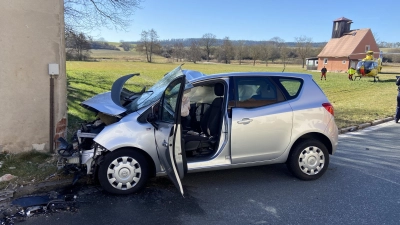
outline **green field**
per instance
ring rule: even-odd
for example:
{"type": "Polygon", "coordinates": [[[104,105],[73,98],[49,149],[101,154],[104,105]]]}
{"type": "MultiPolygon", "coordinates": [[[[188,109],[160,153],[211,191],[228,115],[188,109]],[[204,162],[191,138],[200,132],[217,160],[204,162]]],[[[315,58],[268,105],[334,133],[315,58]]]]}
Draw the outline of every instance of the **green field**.
{"type": "MultiPolygon", "coordinates": [[[[141,74],[136,84],[130,83],[132,89],[138,89],[143,86],[149,87],[162,77],[165,73],[171,70],[180,64],[160,57],[156,57],[156,63],[148,63],[139,61],[143,56],[136,54],[130,54],[115,51],[116,56],[107,58],[112,58],[115,60],[104,60],[96,62],[67,62],[68,90],[68,104],[69,126],[73,127],[82,120],[88,120],[93,119],[94,115],[88,111],[84,110],[78,103],[89,98],[96,94],[109,91],[112,84],[117,78],[123,75],[138,72],[141,74]],[[138,61],[135,61],[123,60],[124,54],[130,57],[137,57],[138,61]]],[[[327,73],[327,81],[320,81],[320,72],[311,72],[301,68],[301,65],[290,65],[285,68],[285,72],[295,72],[312,74],[314,79],[320,86],[325,93],[335,109],[335,117],[338,127],[341,128],[392,116],[395,114],[397,88],[395,84],[396,68],[383,68],[392,73],[379,74],[381,82],[374,83],[372,78],[363,78],[359,81],[349,81],[346,73],[327,73]]],[[[227,72],[263,71],[274,72],[281,72],[284,66],[280,64],[269,64],[267,68],[264,64],[259,63],[254,66],[250,63],[242,65],[235,64],[201,63],[195,64],[187,61],[183,67],[183,69],[197,70],[207,74],[227,72]]],[[[101,54],[111,56],[104,50],[98,50],[104,52],[97,52],[95,56],[100,58],[101,54]]]]}

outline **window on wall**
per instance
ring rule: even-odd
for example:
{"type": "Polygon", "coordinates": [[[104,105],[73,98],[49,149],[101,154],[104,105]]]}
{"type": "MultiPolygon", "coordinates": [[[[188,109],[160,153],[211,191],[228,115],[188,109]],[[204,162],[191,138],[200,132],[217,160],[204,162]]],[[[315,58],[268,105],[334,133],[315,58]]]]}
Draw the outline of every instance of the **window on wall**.
{"type": "Polygon", "coordinates": [[[328,62],[328,58],[324,58],[324,64],[327,64],[328,62]]]}
{"type": "Polygon", "coordinates": [[[338,24],[340,23],[336,22],[335,25],[335,30],[338,30],[338,24]]]}
{"type": "Polygon", "coordinates": [[[366,45],[365,48],[365,52],[369,51],[370,49],[370,45],[366,45]]]}
{"type": "Polygon", "coordinates": [[[342,64],[346,64],[346,60],[344,60],[343,59],[342,64]]]}
{"type": "Polygon", "coordinates": [[[318,65],[318,61],[315,61],[315,65],[318,65]]]}

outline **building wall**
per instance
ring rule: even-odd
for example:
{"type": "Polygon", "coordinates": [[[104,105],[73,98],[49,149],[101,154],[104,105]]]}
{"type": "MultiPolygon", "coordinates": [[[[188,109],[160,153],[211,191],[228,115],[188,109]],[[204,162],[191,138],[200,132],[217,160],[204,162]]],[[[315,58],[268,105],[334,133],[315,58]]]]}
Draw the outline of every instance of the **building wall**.
{"type": "Polygon", "coordinates": [[[59,74],[54,80],[54,125],[53,129],[56,133],[55,126],[59,127],[58,132],[63,132],[62,128],[66,126],[66,88],[64,27],[63,0],[36,0],[32,1],[22,0],[0,0],[0,78],[0,151],[19,152],[35,149],[40,150],[48,150],[50,141],[50,78],[47,64],[59,64],[59,74]]]}
{"type": "Polygon", "coordinates": [[[328,71],[335,72],[345,72],[348,70],[349,66],[349,59],[346,57],[342,57],[338,58],[328,58],[328,60],[327,64],[324,64],[324,58],[318,58],[318,70],[321,70],[324,66],[326,67],[328,71]],[[345,61],[345,63],[342,62],[345,61]]]}
{"type": "Polygon", "coordinates": [[[360,60],[366,57],[366,53],[365,49],[366,45],[369,45],[371,51],[374,51],[374,57],[375,59],[379,58],[379,50],[380,52],[378,45],[377,45],[371,30],[369,30],[365,36],[360,42],[355,49],[352,55],[350,55],[350,58],[353,59],[358,59],[360,60]]]}

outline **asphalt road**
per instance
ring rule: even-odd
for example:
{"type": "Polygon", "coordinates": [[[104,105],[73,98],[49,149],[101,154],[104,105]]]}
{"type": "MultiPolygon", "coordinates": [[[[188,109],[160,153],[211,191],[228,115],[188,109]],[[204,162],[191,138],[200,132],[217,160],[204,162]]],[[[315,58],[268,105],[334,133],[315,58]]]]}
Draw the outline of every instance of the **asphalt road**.
{"type": "Polygon", "coordinates": [[[370,224],[400,224],[400,124],[390,122],[360,131],[340,135],[337,153],[332,157],[328,170],[319,180],[306,182],[294,178],[288,171],[285,165],[276,165],[189,174],[182,180],[187,195],[184,199],[167,178],[163,177],[153,179],[145,190],[137,194],[126,196],[114,196],[98,191],[98,187],[86,187],[81,190],[78,199],[87,203],[81,203],[77,212],[62,212],[28,218],[23,224],[55,224],[59,225],[68,224],[182,224],[370,224]]]}

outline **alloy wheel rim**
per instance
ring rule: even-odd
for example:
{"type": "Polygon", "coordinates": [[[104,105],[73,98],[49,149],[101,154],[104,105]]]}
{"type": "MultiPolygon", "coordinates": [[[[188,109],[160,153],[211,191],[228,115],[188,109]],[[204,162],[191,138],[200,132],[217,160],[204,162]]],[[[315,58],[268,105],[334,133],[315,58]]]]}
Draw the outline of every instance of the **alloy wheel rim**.
{"type": "Polygon", "coordinates": [[[323,168],[325,164],[325,156],[322,150],[319,148],[315,146],[310,146],[304,149],[303,149],[299,156],[298,161],[299,166],[301,171],[306,174],[309,175],[315,175],[319,173],[323,168]]]}
{"type": "Polygon", "coordinates": [[[133,188],[139,181],[141,177],[141,166],[134,158],[126,156],[122,156],[124,157],[119,157],[112,161],[109,165],[107,171],[107,178],[110,184],[115,188],[121,190],[127,190],[133,188]]]}

